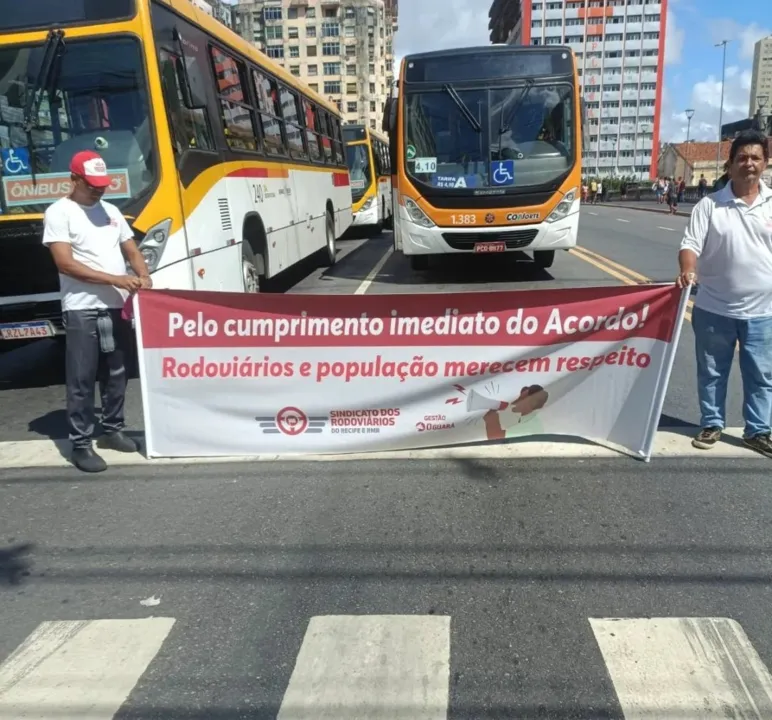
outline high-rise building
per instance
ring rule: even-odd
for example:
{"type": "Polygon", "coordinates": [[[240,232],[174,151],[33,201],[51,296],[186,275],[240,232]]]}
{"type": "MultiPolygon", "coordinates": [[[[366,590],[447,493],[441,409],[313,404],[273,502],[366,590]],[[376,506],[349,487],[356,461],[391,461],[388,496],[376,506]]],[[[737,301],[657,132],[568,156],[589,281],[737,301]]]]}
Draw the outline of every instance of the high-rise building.
{"type": "Polygon", "coordinates": [[[576,55],[586,112],[589,139],[584,149],[583,163],[585,176],[631,176],[641,179],[656,176],[658,163],[660,114],[662,102],[667,0],[493,0],[489,14],[490,42],[497,43],[568,45],[576,55]]]}
{"type": "Polygon", "coordinates": [[[232,6],[223,0],[189,0],[198,10],[201,10],[211,16],[214,17],[229,28],[232,28],[232,6]]]}
{"type": "Polygon", "coordinates": [[[374,129],[380,128],[383,107],[393,78],[393,37],[397,24],[397,0],[242,0],[234,9],[234,27],[237,32],[337,106],[343,112],[346,122],[365,124],[374,129]]]}
{"type": "Polygon", "coordinates": [[[758,41],[755,46],[748,117],[754,117],[760,109],[763,117],[771,113],[770,106],[772,106],[772,35],[758,41]]]}

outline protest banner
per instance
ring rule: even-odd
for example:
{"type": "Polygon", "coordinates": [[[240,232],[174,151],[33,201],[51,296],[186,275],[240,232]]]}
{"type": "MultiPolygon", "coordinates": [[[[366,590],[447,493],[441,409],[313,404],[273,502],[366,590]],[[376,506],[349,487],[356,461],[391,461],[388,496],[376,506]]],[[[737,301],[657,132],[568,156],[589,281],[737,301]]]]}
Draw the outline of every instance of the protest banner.
{"type": "Polygon", "coordinates": [[[139,291],[135,304],[147,448],[149,457],[252,456],[262,454],[342,453],[410,449],[540,435],[575,436],[621,448],[649,460],[689,293],[667,285],[480,293],[352,296],[254,295],[211,292],[139,291]]]}

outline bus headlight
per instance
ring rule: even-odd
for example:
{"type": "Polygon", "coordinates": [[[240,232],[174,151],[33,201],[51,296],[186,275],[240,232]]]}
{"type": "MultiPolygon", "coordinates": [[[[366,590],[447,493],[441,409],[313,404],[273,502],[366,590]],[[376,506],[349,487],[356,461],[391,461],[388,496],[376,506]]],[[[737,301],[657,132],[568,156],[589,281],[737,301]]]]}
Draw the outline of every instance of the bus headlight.
{"type": "Polygon", "coordinates": [[[565,194],[561,201],[545,220],[545,222],[551,223],[563,219],[570,213],[577,198],[577,189],[573,188],[565,194]]]}
{"type": "Polygon", "coordinates": [[[427,228],[435,227],[435,224],[414,201],[406,197],[404,200],[405,208],[412,222],[418,225],[427,228]]]}
{"type": "Polygon", "coordinates": [[[148,230],[139,246],[139,249],[143,256],[148,267],[149,272],[154,272],[157,268],[160,262],[164,247],[169,237],[171,226],[171,219],[166,219],[153,226],[148,230]]]}
{"type": "Polygon", "coordinates": [[[370,209],[373,205],[375,201],[375,198],[376,197],[372,196],[366,200],[360,209],[360,211],[366,211],[370,209]]]}

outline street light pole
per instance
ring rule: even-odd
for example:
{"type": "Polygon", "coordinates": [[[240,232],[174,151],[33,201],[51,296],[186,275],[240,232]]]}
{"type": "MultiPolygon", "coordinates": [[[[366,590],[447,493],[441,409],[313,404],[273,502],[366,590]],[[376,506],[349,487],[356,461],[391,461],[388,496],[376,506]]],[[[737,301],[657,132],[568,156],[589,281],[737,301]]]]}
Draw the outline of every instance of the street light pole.
{"type": "MultiPolygon", "coordinates": [[[[684,173],[684,180],[686,183],[686,177],[688,170],[689,166],[688,157],[689,153],[690,127],[691,120],[696,110],[689,108],[685,110],[685,112],[688,122],[687,126],[686,143],[686,165],[684,173]]],[[[691,182],[691,178],[689,178],[689,183],[691,182]]]]}
{"type": "Polygon", "coordinates": [[[723,120],[723,111],[724,89],[725,80],[726,58],[726,47],[729,41],[724,39],[722,42],[716,44],[715,47],[723,46],[722,76],[721,89],[720,111],[719,115],[718,138],[718,144],[716,162],[716,180],[719,176],[719,169],[721,153],[721,147],[722,135],[721,128],[723,120]]]}

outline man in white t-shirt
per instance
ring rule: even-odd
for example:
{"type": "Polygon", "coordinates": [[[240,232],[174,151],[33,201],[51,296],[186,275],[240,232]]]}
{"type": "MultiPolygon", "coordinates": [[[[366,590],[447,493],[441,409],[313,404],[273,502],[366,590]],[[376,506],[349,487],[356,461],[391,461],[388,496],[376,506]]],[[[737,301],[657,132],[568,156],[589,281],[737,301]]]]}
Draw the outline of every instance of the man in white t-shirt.
{"type": "Polygon", "coordinates": [[[69,436],[73,446],[72,463],[84,472],[100,472],[106,469],[106,463],[93,449],[95,385],[99,382],[101,398],[103,435],[97,443],[101,447],[123,452],[137,452],[137,444],[125,434],[124,405],[127,379],[126,358],[131,349],[130,328],[120,314],[128,296],[141,288],[151,287],[147,266],[134,240],[132,231],[118,208],[102,198],[111,181],[104,159],[94,152],[84,151],[74,155],[70,166],[72,186],[70,194],[51,205],[45,213],[43,242],[50,250],[59,271],[61,297],[66,336],[66,396],[69,436]],[[136,275],[127,275],[127,262],[136,275]]]}
{"type": "Polygon", "coordinates": [[[701,413],[701,429],[692,442],[695,447],[708,450],[718,442],[725,427],[725,406],[728,381],[734,355],[737,348],[744,392],[743,407],[745,445],[763,455],[772,458],[772,214],[772,192],[760,179],[769,162],[768,140],[761,132],[747,131],[735,138],[730,149],[730,180],[726,186],[702,199],[694,208],[680,247],[678,286],[685,287],[699,280],[692,317],[696,346],[698,394],[701,413]]]}

